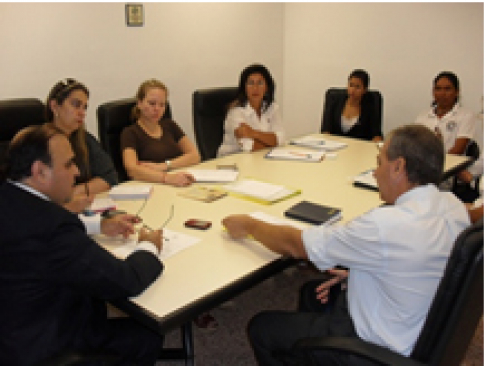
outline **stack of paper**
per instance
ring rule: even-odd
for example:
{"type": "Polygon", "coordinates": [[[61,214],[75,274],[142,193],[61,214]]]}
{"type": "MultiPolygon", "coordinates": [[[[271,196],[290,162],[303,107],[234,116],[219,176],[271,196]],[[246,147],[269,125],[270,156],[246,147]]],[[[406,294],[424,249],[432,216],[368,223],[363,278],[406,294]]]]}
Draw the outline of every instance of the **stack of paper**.
{"type": "Polygon", "coordinates": [[[116,205],[112,198],[100,198],[96,197],[93,201],[89,208],[90,211],[97,213],[116,209],[116,205]]]}
{"type": "Polygon", "coordinates": [[[290,144],[311,148],[319,150],[328,151],[332,151],[344,148],[348,145],[343,142],[339,142],[326,139],[322,137],[314,136],[305,136],[303,137],[294,139],[290,141],[290,144]]]}
{"type": "Polygon", "coordinates": [[[276,202],[300,193],[300,190],[290,189],[284,186],[267,183],[249,179],[245,179],[225,186],[225,189],[231,192],[246,198],[254,199],[258,202],[268,204],[276,202]]]}
{"type": "Polygon", "coordinates": [[[224,169],[187,169],[186,172],[194,176],[196,182],[232,182],[236,180],[239,174],[238,170],[224,169]]]}
{"type": "Polygon", "coordinates": [[[153,189],[153,185],[137,185],[126,184],[120,185],[115,186],[110,189],[109,194],[110,198],[117,200],[127,200],[144,199],[148,198],[153,189]]]}
{"type": "Polygon", "coordinates": [[[353,185],[360,187],[374,190],[378,190],[378,185],[376,180],[374,176],[373,175],[374,169],[371,169],[360,174],[353,178],[353,185]]]}
{"type": "Polygon", "coordinates": [[[325,155],[325,151],[312,151],[294,150],[285,148],[277,147],[279,148],[274,148],[265,155],[266,158],[281,160],[294,160],[312,162],[318,162],[322,160],[325,155]]]}
{"type": "MultiPolygon", "coordinates": [[[[185,249],[197,244],[201,239],[196,237],[164,228],[163,231],[163,243],[162,250],[158,256],[162,260],[166,259],[176,254],[185,249]]],[[[100,235],[96,238],[102,245],[105,243],[111,246],[118,244],[120,245],[112,252],[118,257],[125,258],[133,252],[137,247],[137,235],[134,235],[127,239],[119,238],[121,237],[111,238],[100,235]]]]}
{"type": "Polygon", "coordinates": [[[303,229],[307,226],[306,225],[301,223],[290,220],[282,219],[266,213],[262,212],[254,212],[249,214],[249,216],[264,222],[277,225],[288,225],[294,227],[298,229],[303,229]]]}

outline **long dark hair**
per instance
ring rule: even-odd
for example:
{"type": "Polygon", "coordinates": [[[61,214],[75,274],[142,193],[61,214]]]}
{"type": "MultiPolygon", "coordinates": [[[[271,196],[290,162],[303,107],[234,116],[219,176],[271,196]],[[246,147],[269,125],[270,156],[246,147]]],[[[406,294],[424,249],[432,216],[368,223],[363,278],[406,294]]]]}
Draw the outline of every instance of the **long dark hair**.
{"type": "Polygon", "coordinates": [[[367,90],[369,86],[370,78],[368,73],[364,70],[360,69],[357,69],[352,71],[348,78],[348,82],[351,78],[357,78],[361,80],[364,87],[367,90]]]}
{"type": "MultiPolygon", "coordinates": [[[[48,95],[45,106],[45,118],[48,123],[52,123],[54,120],[54,114],[51,108],[50,102],[54,100],[59,105],[63,104],[66,99],[70,96],[73,91],[80,90],[84,92],[89,99],[89,90],[85,85],[72,78],[68,78],[58,82],[53,86],[48,95]]],[[[88,181],[90,178],[90,169],[88,151],[86,143],[86,133],[83,126],[81,126],[68,137],[75,154],[75,160],[80,170],[81,175],[78,179],[82,181],[88,181]]]]}
{"type": "Polygon", "coordinates": [[[246,84],[249,77],[253,74],[258,74],[262,75],[265,80],[267,87],[267,92],[263,98],[264,102],[263,110],[265,110],[274,102],[275,85],[274,81],[270,73],[266,67],[260,64],[252,64],[244,69],[241,74],[240,77],[236,99],[232,106],[245,106],[248,100],[246,93],[246,84]]]}

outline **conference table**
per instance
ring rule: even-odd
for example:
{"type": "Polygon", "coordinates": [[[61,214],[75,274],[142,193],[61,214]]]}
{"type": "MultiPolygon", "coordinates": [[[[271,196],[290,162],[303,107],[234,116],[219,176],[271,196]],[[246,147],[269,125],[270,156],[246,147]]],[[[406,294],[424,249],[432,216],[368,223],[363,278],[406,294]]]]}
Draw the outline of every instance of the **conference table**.
{"type": "MultiPolygon", "coordinates": [[[[164,260],[165,268],[162,275],[139,296],[126,300],[116,301],[114,305],[162,334],[185,325],[184,348],[187,364],[191,364],[193,352],[192,347],[191,321],[199,314],[228,300],[297,262],[293,259],[283,257],[268,250],[260,244],[249,239],[237,241],[230,238],[221,223],[222,219],[231,214],[262,212],[285,221],[284,211],[294,204],[304,200],[340,208],[342,212],[342,220],[335,225],[340,225],[382,204],[378,192],[353,186],[352,180],[357,174],[375,167],[378,151],[376,143],[326,135],[326,139],[345,142],[348,147],[334,152],[319,162],[276,160],[266,158],[267,150],[251,153],[240,153],[206,161],[196,166],[197,169],[215,169],[219,166],[235,165],[239,171],[238,180],[248,178],[298,189],[301,193],[278,202],[267,205],[244,199],[230,194],[213,202],[207,203],[183,197],[180,193],[193,187],[180,188],[156,183],[149,200],[121,200],[116,202],[117,208],[134,214],[143,208],[139,215],[145,224],[154,229],[159,228],[169,218],[173,206],[173,215],[165,228],[199,238],[199,242],[164,260]],[[212,221],[212,227],[207,230],[197,230],[185,227],[184,222],[192,218],[212,221]]],[[[460,169],[464,169],[470,162],[467,157],[447,155],[444,178],[460,169]]],[[[116,250],[118,242],[101,242],[109,250],[116,250]]],[[[194,185],[214,186],[224,188],[224,184],[194,183],[194,185]]],[[[139,182],[129,182],[128,184],[147,184],[139,182]]],[[[291,146],[293,150],[302,148],[291,146]]]]}

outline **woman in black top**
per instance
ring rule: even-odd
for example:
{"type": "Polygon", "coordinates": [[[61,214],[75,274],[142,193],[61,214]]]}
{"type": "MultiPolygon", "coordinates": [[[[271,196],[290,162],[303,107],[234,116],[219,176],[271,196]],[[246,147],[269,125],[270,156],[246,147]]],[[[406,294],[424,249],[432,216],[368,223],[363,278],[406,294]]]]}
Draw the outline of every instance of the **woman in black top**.
{"type": "Polygon", "coordinates": [[[86,209],[92,202],[95,194],[106,191],[118,183],[118,177],[112,161],[108,155],[101,147],[96,138],[85,130],[85,121],[89,92],[85,85],[73,79],[66,79],[54,84],[46,100],[46,120],[68,136],[75,154],[75,161],[80,171],[80,175],[76,178],[76,184],[72,200],[64,206],[71,211],[78,213],[86,209]]]}
{"type": "Polygon", "coordinates": [[[326,100],[325,113],[324,113],[321,132],[342,136],[352,137],[366,140],[379,141],[383,140],[381,128],[381,114],[375,104],[376,102],[368,92],[369,80],[369,75],[365,70],[353,70],[348,79],[347,94],[338,95],[331,100],[326,100]]]}

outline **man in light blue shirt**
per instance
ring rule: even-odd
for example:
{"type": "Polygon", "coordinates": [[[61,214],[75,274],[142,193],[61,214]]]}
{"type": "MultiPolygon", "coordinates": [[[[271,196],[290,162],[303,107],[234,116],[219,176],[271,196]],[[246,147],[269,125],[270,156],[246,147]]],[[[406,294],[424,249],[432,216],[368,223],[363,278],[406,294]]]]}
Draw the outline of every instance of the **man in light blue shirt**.
{"type": "MultiPolygon", "coordinates": [[[[303,230],[267,224],[243,215],[229,216],[222,221],[234,239],[250,235],[275,252],[309,260],[322,270],[331,269],[337,265],[345,266],[350,271],[332,270],[336,278],[317,288],[316,297],[326,303],[330,286],[348,277],[347,291],[341,293],[331,313],[306,313],[268,312],[257,315],[249,324],[249,335],[258,362],[262,365],[281,365],[280,361],[274,357],[275,353],[291,355],[292,346],[297,340],[305,337],[334,335],[357,337],[407,355],[412,351],[440,280],[455,239],[470,223],[466,208],[453,194],[437,190],[444,164],[444,149],[442,141],[424,126],[412,125],[398,128],[390,133],[377,157],[378,165],[374,173],[382,199],[387,205],[372,210],[342,226],[318,226],[303,230]]],[[[347,356],[342,354],[342,362],[347,363],[347,356]]]]}

